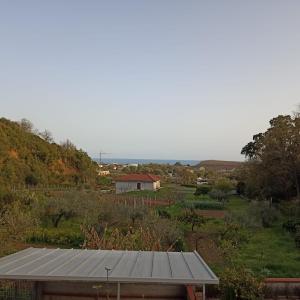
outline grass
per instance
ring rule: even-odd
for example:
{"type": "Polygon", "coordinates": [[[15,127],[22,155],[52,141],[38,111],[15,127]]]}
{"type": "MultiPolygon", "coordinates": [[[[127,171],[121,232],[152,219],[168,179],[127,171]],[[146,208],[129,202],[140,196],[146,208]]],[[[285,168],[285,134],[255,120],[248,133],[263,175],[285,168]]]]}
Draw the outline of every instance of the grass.
{"type": "Polygon", "coordinates": [[[194,194],[197,188],[193,187],[189,187],[173,184],[167,184],[160,187],[162,188],[157,191],[150,191],[146,190],[129,192],[122,195],[131,196],[148,198],[146,197],[161,199],[166,199],[170,200],[180,198],[183,200],[188,201],[209,201],[213,199],[208,195],[199,195],[195,196],[194,194]]]}
{"type": "Polygon", "coordinates": [[[232,196],[226,204],[226,209],[230,212],[242,212],[247,213],[247,209],[249,205],[249,203],[247,199],[242,198],[238,196],[232,196]]]}
{"type": "MultiPolygon", "coordinates": [[[[300,249],[296,248],[293,236],[282,229],[282,222],[284,218],[282,216],[272,228],[256,228],[249,229],[251,236],[249,242],[242,247],[234,260],[238,263],[242,263],[251,269],[256,273],[268,277],[300,277],[300,249]]],[[[247,214],[247,209],[250,203],[244,199],[237,197],[232,197],[226,206],[227,210],[233,212],[238,212],[247,214]]]]}
{"type": "Polygon", "coordinates": [[[248,244],[245,245],[240,251],[236,261],[243,263],[257,273],[263,273],[263,275],[270,277],[300,277],[300,250],[295,247],[295,243],[291,235],[283,231],[281,227],[278,225],[272,228],[265,228],[257,230],[254,233],[248,244]]]}

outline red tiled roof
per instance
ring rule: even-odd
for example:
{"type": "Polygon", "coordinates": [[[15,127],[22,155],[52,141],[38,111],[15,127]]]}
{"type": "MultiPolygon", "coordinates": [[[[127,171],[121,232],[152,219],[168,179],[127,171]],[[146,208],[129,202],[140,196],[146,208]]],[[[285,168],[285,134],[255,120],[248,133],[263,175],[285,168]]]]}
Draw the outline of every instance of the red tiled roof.
{"type": "Polygon", "coordinates": [[[115,179],[115,181],[125,181],[123,182],[131,181],[148,182],[155,182],[160,180],[160,178],[158,176],[150,174],[128,174],[126,175],[125,175],[115,179]]]}

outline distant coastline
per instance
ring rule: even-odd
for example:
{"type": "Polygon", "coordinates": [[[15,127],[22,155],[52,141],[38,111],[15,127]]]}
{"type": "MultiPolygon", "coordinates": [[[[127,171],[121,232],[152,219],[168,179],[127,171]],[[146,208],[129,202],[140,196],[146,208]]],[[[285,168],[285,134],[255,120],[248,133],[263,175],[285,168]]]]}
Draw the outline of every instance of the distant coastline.
{"type": "MultiPolygon", "coordinates": [[[[103,163],[110,164],[116,163],[119,164],[148,164],[152,163],[157,164],[168,164],[173,165],[177,162],[179,162],[183,165],[189,165],[193,166],[199,164],[201,160],[175,160],[169,159],[171,160],[163,159],[143,159],[115,158],[103,158],[102,161],[103,163]]],[[[99,162],[99,158],[94,158],[95,161],[99,162]]]]}

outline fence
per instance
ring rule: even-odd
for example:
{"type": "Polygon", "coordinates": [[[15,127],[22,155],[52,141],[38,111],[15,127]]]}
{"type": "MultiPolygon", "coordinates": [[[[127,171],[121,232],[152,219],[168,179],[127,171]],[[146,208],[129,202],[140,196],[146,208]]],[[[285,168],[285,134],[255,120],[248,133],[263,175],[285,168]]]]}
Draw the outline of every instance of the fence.
{"type": "Polygon", "coordinates": [[[34,300],[34,284],[33,282],[23,281],[17,281],[1,280],[0,283],[0,299],[3,300],[34,300]]]}
{"type": "Polygon", "coordinates": [[[175,201],[170,199],[158,199],[155,197],[138,197],[130,196],[110,195],[108,194],[103,197],[100,199],[108,200],[115,203],[120,204],[122,204],[126,206],[132,206],[135,208],[139,206],[155,207],[158,206],[167,206],[171,205],[175,203],[175,201]]]}

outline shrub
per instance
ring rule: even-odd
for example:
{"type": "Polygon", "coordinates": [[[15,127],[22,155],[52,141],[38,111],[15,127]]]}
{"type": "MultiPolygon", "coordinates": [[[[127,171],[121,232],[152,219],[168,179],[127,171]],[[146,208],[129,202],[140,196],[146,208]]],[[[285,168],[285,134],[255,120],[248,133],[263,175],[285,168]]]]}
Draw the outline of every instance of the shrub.
{"type": "Polygon", "coordinates": [[[222,203],[214,201],[183,201],[179,204],[184,208],[196,209],[209,210],[222,210],[224,209],[224,205],[223,207],[222,203]]]}
{"type": "Polygon", "coordinates": [[[171,217],[170,213],[165,209],[161,208],[158,209],[158,214],[161,218],[165,218],[170,219],[171,217]]]}
{"type": "Polygon", "coordinates": [[[283,229],[287,230],[288,232],[295,233],[296,231],[296,227],[299,226],[300,226],[300,220],[289,220],[287,221],[282,224],[283,229]]]}
{"type": "Polygon", "coordinates": [[[220,275],[220,286],[219,286],[222,298],[228,300],[254,300],[263,299],[263,286],[262,281],[249,270],[242,267],[238,267],[233,266],[229,267],[226,267],[220,275]]]}
{"type": "Polygon", "coordinates": [[[44,229],[35,230],[29,234],[28,235],[26,241],[30,243],[44,243],[56,245],[60,245],[69,247],[80,248],[84,241],[83,235],[79,232],[74,232],[74,229],[68,229],[70,230],[64,229],[60,230],[60,229],[53,230],[44,228],[44,229]]]}
{"type": "Polygon", "coordinates": [[[211,202],[208,201],[204,202],[195,202],[194,207],[195,209],[210,210],[210,209],[213,210],[223,210],[224,208],[222,204],[218,202],[211,202]]]}
{"type": "Polygon", "coordinates": [[[222,210],[224,209],[224,205],[223,207],[222,203],[214,201],[181,201],[180,204],[181,207],[184,208],[196,209],[211,210],[222,210]]]}
{"type": "Polygon", "coordinates": [[[211,190],[211,186],[206,184],[205,184],[198,186],[194,194],[195,195],[207,195],[211,190]]]}
{"type": "Polygon", "coordinates": [[[25,181],[26,185],[35,186],[39,183],[39,180],[35,174],[30,174],[25,177],[25,181]]]}

